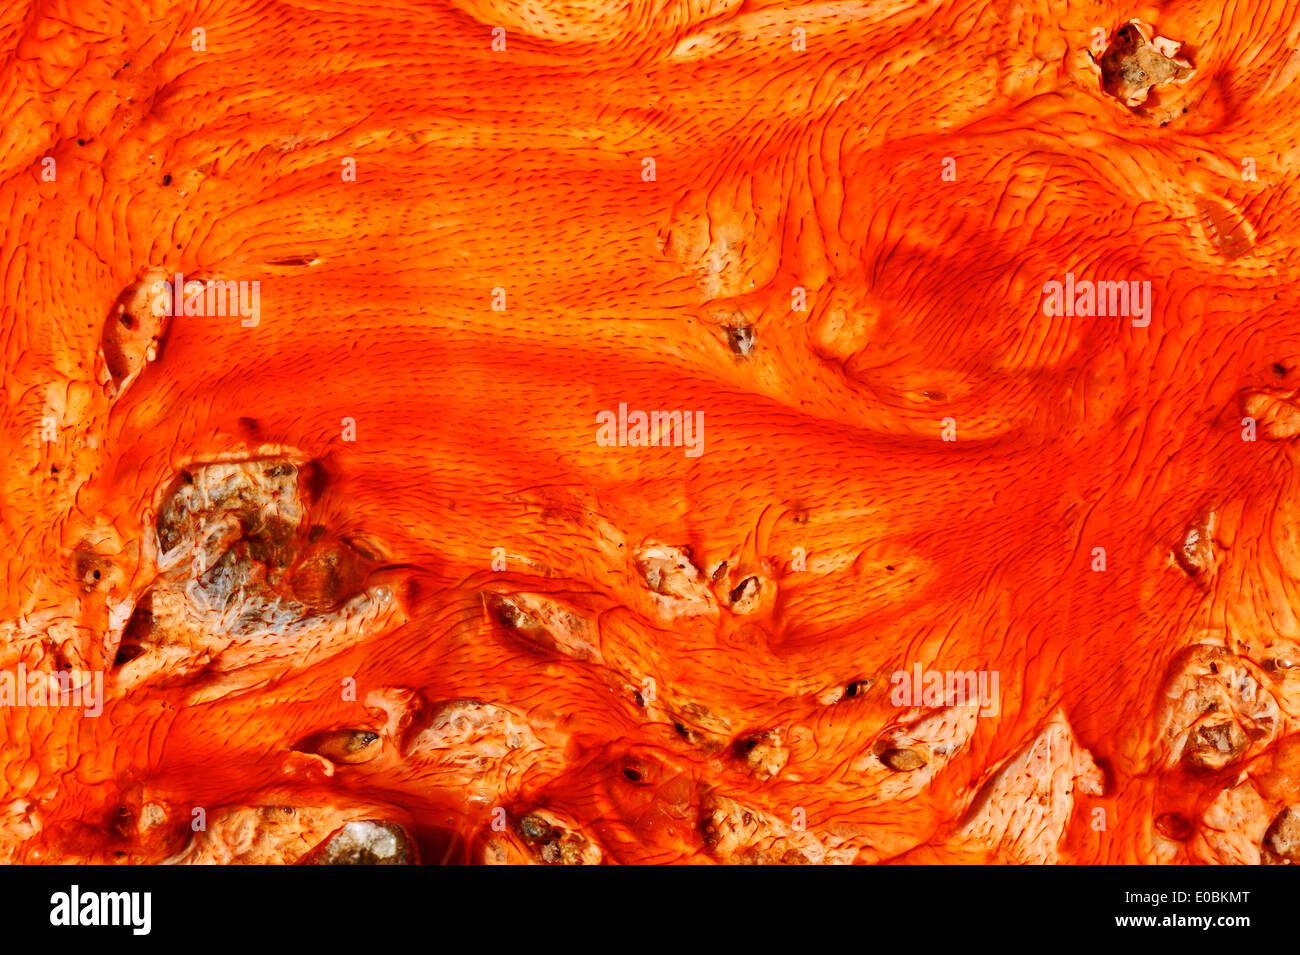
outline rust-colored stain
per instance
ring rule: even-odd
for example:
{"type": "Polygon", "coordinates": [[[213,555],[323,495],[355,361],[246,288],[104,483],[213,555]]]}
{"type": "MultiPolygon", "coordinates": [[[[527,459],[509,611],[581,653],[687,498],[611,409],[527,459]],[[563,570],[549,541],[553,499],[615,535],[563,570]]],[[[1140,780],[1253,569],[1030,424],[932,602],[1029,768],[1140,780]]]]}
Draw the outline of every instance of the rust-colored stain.
{"type": "Polygon", "coordinates": [[[1256,863],[1300,860],[1300,533],[1300,335],[1295,232],[1300,19],[1282,5],[1229,15],[1210,2],[1128,10],[1026,3],[490,2],[200,5],[47,0],[0,10],[0,238],[3,472],[0,476],[0,860],[12,862],[613,863],[1256,863]]]}

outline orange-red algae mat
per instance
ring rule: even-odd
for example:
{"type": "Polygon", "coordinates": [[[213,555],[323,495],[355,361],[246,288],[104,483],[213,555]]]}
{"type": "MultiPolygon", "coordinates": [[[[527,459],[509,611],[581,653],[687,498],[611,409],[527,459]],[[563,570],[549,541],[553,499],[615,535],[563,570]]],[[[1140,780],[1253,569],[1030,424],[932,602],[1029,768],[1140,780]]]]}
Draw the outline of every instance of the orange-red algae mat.
{"type": "Polygon", "coordinates": [[[1300,629],[1296,617],[1300,336],[1296,265],[1300,18],[1294,5],[902,2],[537,2],[184,4],[44,0],[0,10],[0,343],[3,349],[0,647],[0,860],[32,862],[1288,862],[1300,857],[1300,629]]]}

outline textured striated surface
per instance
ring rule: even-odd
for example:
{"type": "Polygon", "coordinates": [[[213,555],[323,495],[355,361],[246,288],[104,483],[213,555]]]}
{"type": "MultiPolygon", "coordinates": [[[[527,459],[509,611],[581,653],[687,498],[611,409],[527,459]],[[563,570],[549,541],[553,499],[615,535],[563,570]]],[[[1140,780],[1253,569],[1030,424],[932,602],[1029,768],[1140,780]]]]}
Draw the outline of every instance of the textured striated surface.
{"type": "Polygon", "coordinates": [[[1300,629],[1295,614],[1300,574],[1300,331],[1296,268],[1300,16],[1294,4],[1127,6],[1021,2],[537,2],[185,4],[43,0],[0,7],[0,435],[0,679],[43,689],[0,699],[0,858],[6,861],[442,863],[1292,862],[1300,858],[1300,629]],[[184,276],[173,314],[158,314],[156,288],[184,276]],[[61,673],[86,704],[50,706],[61,673]]]}

